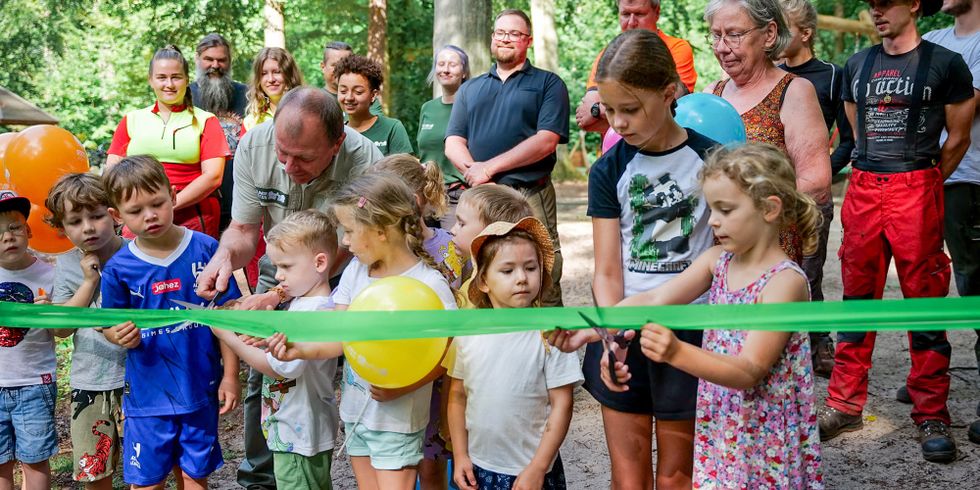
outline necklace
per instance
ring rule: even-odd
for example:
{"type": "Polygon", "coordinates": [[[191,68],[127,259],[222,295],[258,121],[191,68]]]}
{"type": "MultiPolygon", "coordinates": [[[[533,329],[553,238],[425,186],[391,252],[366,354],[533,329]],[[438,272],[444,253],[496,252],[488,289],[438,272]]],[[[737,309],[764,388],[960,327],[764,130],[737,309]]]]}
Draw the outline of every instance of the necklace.
{"type": "MultiPolygon", "coordinates": [[[[911,51],[907,53],[907,58],[904,66],[898,72],[898,76],[901,77],[905,74],[913,58],[918,59],[918,46],[911,51]]],[[[878,73],[884,71],[883,64],[884,57],[889,56],[883,51],[879,53],[877,63],[878,61],[878,73]]],[[[885,94],[882,100],[883,104],[890,104],[893,99],[891,94],[885,94]]]]}

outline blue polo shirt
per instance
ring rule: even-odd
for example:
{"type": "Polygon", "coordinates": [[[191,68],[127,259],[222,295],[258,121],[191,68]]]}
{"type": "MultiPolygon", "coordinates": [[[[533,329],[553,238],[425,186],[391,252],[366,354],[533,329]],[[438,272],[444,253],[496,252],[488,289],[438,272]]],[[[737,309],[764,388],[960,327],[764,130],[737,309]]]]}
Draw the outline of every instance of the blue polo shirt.
{"type": "MultiPolygon", "coordinates": [[[[569,131],[569,98],[565,83],[554,73],[536,68],[528,60],[520,70],[510,75],[505,83],[497,74],[497,64],[493,65],[489,72],[464,83],[456,95],[445,137],[456,136],[465,138],[470,152],[475,161],[486,161],[511,149],[541,130],[547,130],[560,135],[560,143],[567,143],[569,131]]],[[[494,182],[512,186],[528,185],[550,175],[556,161],[556,153],[552,152],[539,161],[494,176],[494,182]]]]}

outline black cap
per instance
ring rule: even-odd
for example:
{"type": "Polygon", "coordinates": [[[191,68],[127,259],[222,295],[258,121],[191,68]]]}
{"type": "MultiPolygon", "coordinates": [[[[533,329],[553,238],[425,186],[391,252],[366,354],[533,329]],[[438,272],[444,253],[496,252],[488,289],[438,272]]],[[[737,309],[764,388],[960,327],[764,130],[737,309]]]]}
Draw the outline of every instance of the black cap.
{"type": "MultiPolygon", "coordinates": [[[[922,16],[925,17],[931,16],[935,14],[941,10],[943,0],[920,0],[920,11],[922,16]]],[[[870,4],[872,0],[864,0],[870,4]]]]}

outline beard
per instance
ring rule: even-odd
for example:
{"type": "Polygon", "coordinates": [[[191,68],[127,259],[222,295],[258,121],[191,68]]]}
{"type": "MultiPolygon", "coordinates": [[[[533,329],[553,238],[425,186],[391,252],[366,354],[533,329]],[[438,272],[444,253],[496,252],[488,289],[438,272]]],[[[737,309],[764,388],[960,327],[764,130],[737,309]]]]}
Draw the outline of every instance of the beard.
{"type": "Polygon", "coordinates": [[[948,15],[955,17],[968,13],[972,8],[972,2],[968,0],[960,0],[953,3],[947,9],[944,5],[942,12],[948,15]]]}
{"type": "Polygon", "coordinates": [[[234,89],[231,78],[229,73],[218,69],[210,69],[206,70],[196,69],[198,89],[198,95],[200,100],[195,100],[195,105],[213,114],[219,115],[230,111],[234,93],[234,89]]]}

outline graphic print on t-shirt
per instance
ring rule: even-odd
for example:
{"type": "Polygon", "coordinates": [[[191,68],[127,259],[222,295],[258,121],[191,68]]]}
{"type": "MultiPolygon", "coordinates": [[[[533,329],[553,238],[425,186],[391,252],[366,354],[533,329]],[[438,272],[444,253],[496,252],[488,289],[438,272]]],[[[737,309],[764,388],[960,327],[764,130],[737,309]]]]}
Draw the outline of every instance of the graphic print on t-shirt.
{"type": "MultiPolygon", "coordinates": [[[[867,87],[867,104],[865,114],[867,137],[874,140],[876,144],[888,145],[893,144],[904,145],[914,86],[913,73],[904,72],[894,67],[873,72],[867,87]]],[[[922,111],[915,126],[917,133],[924,133],[926,129],[925,122],[926,112],[922,111]]],[[[931,87],[927,86],[923,88],[923,101],[927,104],[931,101],[932,93],[931,87]]]]}
{"type": "Polygon", "coordinates": [[[694,211],[697,207],[698,197],[695,193],[685,196],[681,187],[669,172],[662,175],[655,181],[651,182],[646,174],[633,174],[628,187],[630,208],[633,212],[632,235],[629,248],[630,252],[627,262],[627,269],[633,272],[680,272],[690,265],[690,260],[664,262],[669,257],[686,253],[690,249],[689,240],[695,222],[694,211]]]}
{"type": "MultiPolygon", "coordinates": [[[[34,302],[34,294],[29,287],[19,282],[2,282],[0,285],[0,301],[23,303],[30,304],[34,302]]],[[[16,347],[24,340],[29,329],[14,327],[0,326],[0,347],[16,347]]]]}

